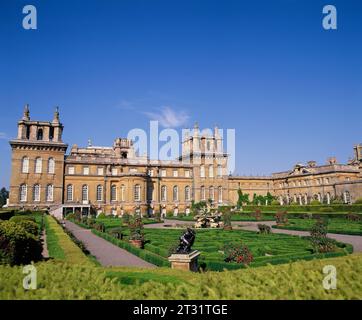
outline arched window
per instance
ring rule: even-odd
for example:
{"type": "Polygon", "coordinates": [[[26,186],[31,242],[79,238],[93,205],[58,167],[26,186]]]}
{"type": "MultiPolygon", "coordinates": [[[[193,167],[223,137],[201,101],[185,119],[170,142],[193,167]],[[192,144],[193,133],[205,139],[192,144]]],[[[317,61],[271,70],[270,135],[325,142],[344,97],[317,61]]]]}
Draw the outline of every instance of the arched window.
{"type": "Polygon", "coordinates": [[[178,201],[179,197],[178,187],[176,186],[174,186],[173,189],[173,201],[178,201]]]}
{"type": "Polygon", "coordinates": [[[20,202],[26,202],[27,200],[27,185],[23,184],[20,187],[19,194],[20,202]]]}
{"type": "Polygon", "coordinates": [[[204,165],[201,165],[200,168],[200,177],[203,178],[205,177],[205,169],[204,165]]]}
{"type": "Polygon", "coordinates": [[[207,151],[210,151],[211,147],[211,145],[210,141],[207,141],[207,151]]]}
{"type": "Polygon", "coordinates": [[[137,184],[136,186],[135,184],[134,191],[134,201],[141,201],[141,186],[137,184]]]}
{"type": "Polygon", "coordinates": [[[348,204],[351,203],[351,199],[349,191],[346,191],[343,193],[344,203],[348,204]]]}
{"type": "Polygon", "coordinates": [[[41,129],[38,129],[37,134],[37,140],[43,140],[43,129],[39,128],[41,129]]]}
{"type": "Polygon", "coordinates": [[[220,185],[218,188],[218,202],[221,203],[223,202],[223,189],[220,185]]]}
{"type": "Polygon", "coordinates": [[[207,200],[206,199],[205,187],[203,186],[201,186],[200,191],[200,199],[203,201],[207,200]]]}
{"type": "Polygon", "coordinates": [[[54,174],[55,172],[55,162],[54,158],[49,158],[48,163],[48,173],[50,174],[54,174]]]}
{"type": "Polygon", "coordinates": [[[116,185],[112,185],[111,188],[111,201],[117,201],[117,189],[116,185]]]}
{"type": "Polygon", "coordinates": [[[35,173],[39,174],[42,173],[42,159],[39,157],[35,159],[35,173]]]}
{"type": "Polygon", "coordinates": [[[67,201],[73,201],[73,185],[67,185],[67,201]]]}
{"type": "Polygon", "coordinates": [[[102,201],[103,199],[103,187],[102,185],[98,185],[96,191],[96,200],[98,201],[102,201]]]}
{"type": "Polygon", "coordinates": [[[121,201],[125,201],[125,190],[126,190],[124,185],[122,185],[121,188],[121,201]]]}
{"type": "Polygon", "coordinates": [[[52,202],[53,200],[53,185],[49,184],[48,186],[47,184],[46,193],[46,201],[48,202],[52,202]]]}
{"type": "Polygon", "coordinates": [[[185,201],[191,201],[191,191],[189,186],[186,186],[185,189],[185,201]]]}
{"type": "Polygon", "coordinates": [[[308,203],[308,196],[306,193],[304,196],[304,204],[307,205],[308,203]]]}
{"type": "Polygon", "coordinates": [[[213,202],[214,200],[214,187],[210,186],[212,187],[209,187],[209,200],[210,198],[213,202]]]}
{"type": "Polygon", "coordinates": [[[161,189],[161,201],[167,201],[167,188],[166,186],[162,186],[161,189]]]}
{"type": "Polygon", "coordinates": [[[87,185],[83,185],[82,188],[82,201],[88,201],[88,187],[87,185]]]}
{"type": "Polygon", "coordinates": [[[212,178],[214,177],[214,169],[212,165],[210,165],[209,168],[209,177],[212,178]]]}
{"type": "Polygon", "coordinates": [[[326,194],[327,205],[328,204],[329,205],[331,201],[331,196],[329,192],[326,194]]]}
{"type": "Polygon", "coordinates": [[[40,200],[40,186],[41,185],[37,184],[35,186],[34,184],[33,191],[33,201],[35,202],[39,202],[40,200]]]}
{"type": "Polygon", "coordinates": [[[23,157],[22,162],[22,173],[29,173],[29,158],[27,157],[23,157]]]}

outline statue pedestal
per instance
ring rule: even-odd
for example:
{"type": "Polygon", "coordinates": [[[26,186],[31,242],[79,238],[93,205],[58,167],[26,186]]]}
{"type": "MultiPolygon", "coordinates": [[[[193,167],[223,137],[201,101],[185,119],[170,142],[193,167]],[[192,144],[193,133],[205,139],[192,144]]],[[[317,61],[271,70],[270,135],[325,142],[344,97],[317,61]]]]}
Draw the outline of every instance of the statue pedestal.
{"type": "Polygon", "coordinates": [[[168,259],[171,263],[171,268],[174,269],[197,272],[198,270],[198,258],[200,254],[200,252],[196,250],[188,254],[172,254],[168,259]]]}

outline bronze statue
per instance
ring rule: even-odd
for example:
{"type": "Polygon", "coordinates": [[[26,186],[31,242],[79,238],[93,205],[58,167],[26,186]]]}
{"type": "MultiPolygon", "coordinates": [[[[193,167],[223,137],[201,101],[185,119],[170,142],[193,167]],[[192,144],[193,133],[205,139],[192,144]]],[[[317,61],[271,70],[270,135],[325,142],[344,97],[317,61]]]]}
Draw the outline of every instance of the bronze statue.
{"type": "Polygon", "coordinates": [[[187,229],[184,233],[180,238],[180,243],[176,250],[176,253],[179,254],[187,254],[191,252],[191,248],[194,243],[195,239],[195,233],[192,229],[188,228],[187,229]]]}

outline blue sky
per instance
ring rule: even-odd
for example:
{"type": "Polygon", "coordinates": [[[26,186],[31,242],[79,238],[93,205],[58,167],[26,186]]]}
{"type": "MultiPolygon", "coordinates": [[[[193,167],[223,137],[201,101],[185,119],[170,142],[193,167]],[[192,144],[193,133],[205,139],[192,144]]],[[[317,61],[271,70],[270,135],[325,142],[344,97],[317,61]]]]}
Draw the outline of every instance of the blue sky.
{"type": "Polygon", "coordinates": [[[0,11],[0,186],[9,184],[11,155],[8,139],[16,136],[16,122],[21,116],[24,103],[30,103],[32,119],[51,120],[55,105],[60,105],[61,119],[65,126],[64,139],[69,144],[86,145],[89,138],[97,145],[111,145],[115,137],[126,136],[129,130],[135,128],[148,129],[150,119],[158,115],[165,125],[189,127],[197,120],[202,128],[217,125],[222,128],[236,128],[236,173],[261,175],[288,169],[296,163],[311,160],[324,163],[327,157],[334,155],[343,163],[352,155],[352,145],[362,142],[361,128],[362,74],[362,2],[358,0],[328,1],[308,0],[242,1],[220,0],[107,0],[69,1],[61,0],[2,0],[0,11]],[[327,31],[322,28],[322,7],[327,4],[335,4],[338,14],[338,30],[327,31]],[[22,25],[22,7],[28,4],[34,4],[38,11],[38,30],[23,30],[22,25]]]}

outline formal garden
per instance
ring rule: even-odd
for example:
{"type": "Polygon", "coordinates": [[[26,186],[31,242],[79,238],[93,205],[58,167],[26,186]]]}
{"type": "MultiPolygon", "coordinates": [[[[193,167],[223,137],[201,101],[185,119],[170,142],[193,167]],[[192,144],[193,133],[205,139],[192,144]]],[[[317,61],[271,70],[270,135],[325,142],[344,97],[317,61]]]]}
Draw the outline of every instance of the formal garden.
{"type": "Polygon", "coordinates": [[[96,219],[68,217],[84,228],[88,228],[95,234],[160,267],[153,269],[114,267],[102,267],[80,242],[52,217],[41,212],[1,212],[0,231],[1,248],[6,244],[11,243],[12,252],[1,249],[0,281],[0,299],[190,299],[362,299],[362,254],[347,254],[352,252],[351,246],[326,239],[326,224],[319,219],[311,228],[310,236],[304,238],[279,234],[272,234],[269,230],[261,228],[259,233],[244,230],[202,229],[196,231],[196,240],[193,248],[201,252],[199,273],[185,272],[171,269],[167,258],[177,244],[183,229],[153,229],[151,224],[160,222],[159,218],[135,219],[131,216],[120,218],[100,216],[96,219]],[[324,277],[322,270],[327,263],[337,266],[340,275],[338,279],[339,290],[325,290],[321,284],[324,277]],[[22,266],[33,261],[37,269],[38,285],[37,290],[24,290],[22,286],[23,277],[22,266]],[[45,232],[48,257],[41,257],[43,231],[45,232]],[[140,249],[129,240],[141,240],[143,245],[140,249]]]}

